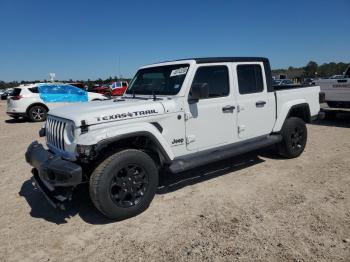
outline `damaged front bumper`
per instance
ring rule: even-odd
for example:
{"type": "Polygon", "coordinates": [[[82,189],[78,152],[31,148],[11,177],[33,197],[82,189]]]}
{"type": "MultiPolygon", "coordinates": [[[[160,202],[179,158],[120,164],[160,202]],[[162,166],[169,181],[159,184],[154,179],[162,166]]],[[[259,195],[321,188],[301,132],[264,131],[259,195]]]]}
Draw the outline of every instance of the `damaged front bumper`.
{"type": "Polygon", "coordinates": [[[73,189],[78,185],[82,183],[82,170],[81,166],[75,163],[65,160],[58,156],[53,154],[49,151],[44,149],[44,147],[36,141],[29,146],[25,155],[27,161],[33,168],[32,172],[35,185],[44,195],[53,206],[63,208],[66,202],[71,200],[73,189]]]}

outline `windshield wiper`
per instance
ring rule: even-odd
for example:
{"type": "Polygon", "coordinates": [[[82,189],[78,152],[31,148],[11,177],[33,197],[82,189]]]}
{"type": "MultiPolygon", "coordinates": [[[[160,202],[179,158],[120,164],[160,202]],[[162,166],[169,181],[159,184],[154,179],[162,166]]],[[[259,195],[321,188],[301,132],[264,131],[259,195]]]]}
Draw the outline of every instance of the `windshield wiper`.
{"type": "Polygon", "coordinates": [[[152,90],[153,101],[156,101],[157,99],[155,90],[152,90]]]}

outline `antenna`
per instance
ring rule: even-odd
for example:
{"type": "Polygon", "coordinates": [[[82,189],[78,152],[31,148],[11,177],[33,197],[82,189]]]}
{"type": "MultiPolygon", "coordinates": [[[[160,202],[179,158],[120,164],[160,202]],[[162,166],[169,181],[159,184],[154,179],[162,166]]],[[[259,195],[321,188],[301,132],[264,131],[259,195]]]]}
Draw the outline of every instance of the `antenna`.
{"type": "Polygon", "coordinates": [[[118,56],[118,69],[119,79],[122,79],[121,69],[120,62],[120,56],[118,56]]]}

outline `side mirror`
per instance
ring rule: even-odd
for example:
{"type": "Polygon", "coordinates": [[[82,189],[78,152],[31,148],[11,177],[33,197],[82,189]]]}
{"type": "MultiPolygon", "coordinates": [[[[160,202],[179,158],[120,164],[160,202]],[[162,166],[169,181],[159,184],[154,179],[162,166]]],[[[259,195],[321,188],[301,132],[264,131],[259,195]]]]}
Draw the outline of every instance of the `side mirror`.
{"type": "Polygon", "coordinates": [[[189,99],[189,103],[196,103],[201,99],[210,97],[209,96],[209,85],[206,83],[198,83],[194,84],[193,84],[191,88],[191,94],[189,99]]]}

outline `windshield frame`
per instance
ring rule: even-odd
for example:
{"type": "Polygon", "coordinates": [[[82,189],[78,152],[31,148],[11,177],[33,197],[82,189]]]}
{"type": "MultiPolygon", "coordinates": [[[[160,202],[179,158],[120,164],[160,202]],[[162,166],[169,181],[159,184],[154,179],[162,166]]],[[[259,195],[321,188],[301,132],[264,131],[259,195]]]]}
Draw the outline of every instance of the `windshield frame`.
{"type": "MultiPolygon", "coordinates": [[[[189,73],[191,64],[189,63],[181,63],[177,64],[172,64],[147,67],[139,69],[131,81],[127,89],[124,94],[129,95],[153,95],[153,91],[155,95],[164,96],[173,96],[178,95],[180,91],[181,91],[188,73],[189,73]],[[169,73],[169,77],[168,75],[167,78],[168,82],[171,78],[171,77],[175,77],[182,76],[182,78],[178,83],[180,86],[176,88],[174,87],[171,89],[176,91],[173,92],[159,92],[159,90],[158,90],[149,91],[149,90],[142,92],[141,91],[136,89],[135,91],[132,90],[134,86],[135,82],[141,73],[145,74],[146,73],[157,73],[161,72],[159,70],[165,68],[170,68],[168,69],[169,73]],[[186,73],[178,74],[180,75],[171,76],[174,70],[180,69],[181,68],[187,68],[186,73]]],[[[166,71],[161,71],[162,74],[166,71]]]]}

